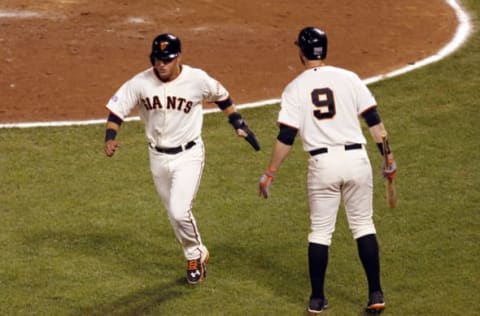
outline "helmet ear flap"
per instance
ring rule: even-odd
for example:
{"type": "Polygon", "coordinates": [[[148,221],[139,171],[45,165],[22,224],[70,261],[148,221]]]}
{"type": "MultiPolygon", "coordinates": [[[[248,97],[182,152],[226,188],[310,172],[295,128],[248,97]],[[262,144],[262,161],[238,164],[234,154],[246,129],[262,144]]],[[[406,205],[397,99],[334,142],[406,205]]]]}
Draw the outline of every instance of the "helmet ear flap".
{"type": "Polygon", "coordinates": [[[328,41],[326,35],[325,37],[325,41],[323,47],[322,55],[321,58],[322,60],[326,58],[328,49],[328,41]]]}
{"type": "Polygon", "coordinates": [[[320,60],[322,60],[326,58],[327,52],[327,46],[328,48],[327,43],[325,39],[325,42],[321,48],[320,60]]]}
{"type": "Polygon", "coordinates": [[[153,53],[151,53],[150,56],[150,61],[153,67],[155,64],[155,57],[153,53]]]}

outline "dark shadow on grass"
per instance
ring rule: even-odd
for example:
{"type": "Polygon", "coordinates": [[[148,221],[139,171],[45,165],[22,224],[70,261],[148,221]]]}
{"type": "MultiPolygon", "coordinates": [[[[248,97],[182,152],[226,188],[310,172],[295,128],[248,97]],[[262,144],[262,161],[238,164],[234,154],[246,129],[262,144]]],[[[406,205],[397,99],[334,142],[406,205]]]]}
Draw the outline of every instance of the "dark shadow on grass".
{"type": "MultiPolygon", "coordinates": [[[[240,242],[232,243],[211,245],[212,250],[218,254],[226,254],[225,257],[217,256],[216,261],[217,269],[222,270],[221,266],[228,267],[229,273],[237,276],[239,280],[251,278],[266,288],[270,288],[278,296],[282,296],[286,301],[297,302],[292,300],[292,295],[287,286],[276,286],[285,282],[290,284],[300,282],[298,277],[306,273],[305,267],[301,264],[297,266],[293,267],[286,263],[288,255],[280,257],[277,254],[282,253],[281,244],[270,249],[265,248],[261,251],[254,247],[250,247],[248,244],[244,245],[240,242]],[[235,260],[231,258],[242,258],[242,260],[235,260]]],[[[308,297],[305,297],[304,304],[308,304],[308,297]]],[[[303,286],[299,283],[298,288],[303,286]]]]}
{"type": "MultiPolygon", "coordinates": [[[[152,279],[158,278],[156,282],[148,282],[147,287],[135,289],[122,296],[115,296],[113,302],[107,299],[91,299],[88,303],[98,302],[98,305],[70,309],[69,315],[144,315],[160,308],[162,304],[172,299],[177,299],[188,293],[187,289],[192,288],[187,283],[184,277],[169,277],[156,274],[159,262],[162,262],[162,269],[171,269],[172,261],[167,260],[170,256],[157,250],[161,247],[148,241],[132,240],[129,236],[117,231],[106,231],[100,232],[86,231],[82,232],[76,231],[52,231],[46,230],[27,235],[24,242],[37,251],[47,245],[65,258],[68,253],[72,258],[81,257],[93,258],[91,265],[77,266],[78,273],[88,275],[92,271],[107,273],[107,270],[96,271],[96,269],[105,268],[111,261],[117,269],[124,268],[125,273],[129,273],[148,279],[150,274],[152,279]],[[148,254],[156,259],[153,262],[151,258],[145,258],[144,254],[148,254]],[[97,262],[103,264],[98,268],[97,262]],[[156,248],[157,253],[152,255],[156,248]]],[[[83,283],[72,279],[71,287],[83,286],[83,283]]],[[[86,281],[96,282],[93,278],[86,281]]]]}
{"type": "Polygon", "coordinates": [[[185,294],[186,283],[185,278],[179,278],[169,283],[161,284],[132,293],[110,302],[82,309],[79,311],[71,314],[75,316],[92,315],[92,316],[99,315],[122,315],[126,316],[130,315],[135,316],[148,314],[153,310],[158,309],[158,306],[173,298],[177,299],[181,296],[185,294]]]}
{"type": "MultiPolygon", "coordinates": [[[[223,258],[217,256],[217,269],[221,269],[221,265],[229,266],[230,273],[237,275],[239,279],[244,279],[249,276],[266,288],[270,288],[275,295],[293,303],[305,306],[305,311],[308,315],[307,308],[310,291],[310,282],[308,277],[307,246],[305,246],[305,258],[298,258],[298,262],[292,265],[289,254],[284,253],[281,243],[274,246],[266,247],[260,251],[256,248],[236,242],[234,249],[232,246],[232,244],[210,244],[211,248],[214,252],[228,254],[223,258]],[[292,288],[305,288],[305,297],[302,299],[295,299],[290,290],[292,288]],[[245,258],[244,260],[236,261],[229,260],[232,256],[245,258]],[[238,266],[232,266],[232,262],[238,262],[238,266]]],[[[358,315],[355,311],[353,313],[360,316],[367,316],[372,314],[366,313],[363,304],[367,301],[361,301],[361,298],[354,296],[345,289],[337,287],[331,283],[326,289],[327,298],[330,295],[342,298],[358,308],[358,315]]]]}

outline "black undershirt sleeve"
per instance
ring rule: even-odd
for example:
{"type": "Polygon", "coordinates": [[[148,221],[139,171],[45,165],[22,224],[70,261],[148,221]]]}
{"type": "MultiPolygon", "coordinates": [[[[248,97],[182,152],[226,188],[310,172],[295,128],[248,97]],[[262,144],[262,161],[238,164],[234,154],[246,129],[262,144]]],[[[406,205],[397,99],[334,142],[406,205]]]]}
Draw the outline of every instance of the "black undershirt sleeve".
{"type": "Polygon", "coordinates": [[[114,114],[110,112],[109,117],[108,115],[107,121],[113,122],[119,125],[120,126],[122,124],[123,120],[119,118],[119,117],[114,114]]]}
{"type": "Polygon", "coordinates": [[[216,101],[215,104],[222,110],[224,110],[233,104],[233,102],[231,98],[230,97],[225,100],[221,101],[216,101]]]}
{"type": "Polygon", "coordinates": [[[366,123],[369,127],[379,124],[381,121],[381,119],[377,110],[376,111],[376,107],[373,107],[369,109],[361,114],[364,119],[366,123]]]}
{"type": "Polygon", "coordinates": [[[279,133],[276,139],[284,144],[291,146],[292,145],[293,145],[295,138],[297,134],[298,130],[292,127],[283,124],[279,124],[279,133]]]}

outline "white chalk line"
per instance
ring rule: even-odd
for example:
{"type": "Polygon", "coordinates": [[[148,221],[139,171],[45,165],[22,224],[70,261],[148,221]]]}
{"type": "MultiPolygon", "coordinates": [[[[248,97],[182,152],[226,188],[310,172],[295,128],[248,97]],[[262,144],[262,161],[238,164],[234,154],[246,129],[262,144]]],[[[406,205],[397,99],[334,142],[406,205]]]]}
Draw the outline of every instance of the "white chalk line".
{"type": "Polygon", "coordinates": [[[7,10],[2,10],[4,11],[0,11],[0,18],[21,18],[19,19],[26,18],[24,19],[33,18],[39,18],[43,17],[43,14],[37,12],[31,11],[27,11],[7,10]]]}
{"type": "MultiPolygon", "coordinates": [[[[465,43],[472,31],[472,26],[470,17],[466,11],[460,6],[457,0],[446,0],[447,4],[452,7],[456,14],[459,23],[456,30],[455,34],[450,42],[433,55],[402,68],[388,73],[375,76],[363,80],[367,85],[376,82],[403,74],[438,61],[444,58],[458,49],[465,43]]],[[[21,128],[44,127],[75,126],[101,124],[105,124],[105,118],[101,119],[97,119],[76,121],[62,121],[44,122],[22,123],[14,123],[0,124],[0,128],[21,128]]],[[[252,108],[276,104],[280,103],[281,99],[269,99],[255,102],[237,105],[238,109],[252,108]]],[[[216,108],[212,109],[205,109],[204,114],[219,112],[219,109],[216,108]]],[[[136,116],[126,118],[125,121],[139,121],[140,117],[136,116]]]]}

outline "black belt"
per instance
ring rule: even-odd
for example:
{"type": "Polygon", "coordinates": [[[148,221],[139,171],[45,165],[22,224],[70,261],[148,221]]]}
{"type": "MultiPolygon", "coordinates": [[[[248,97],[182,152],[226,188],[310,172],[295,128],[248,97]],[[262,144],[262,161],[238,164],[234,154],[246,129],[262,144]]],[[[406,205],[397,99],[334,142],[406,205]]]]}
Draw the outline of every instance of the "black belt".
{"type": "Polygon", "coordinates": [[[195,141],[191,141],[186,144],[187,145],[182,146],[167,148],[157,147],[153,147],[155,150],[161,153],[172,154],[176,154],[185,150],[187,150],[191,148],[196,145],[196,142],[195,141]]]}
{"type": "MultiPolygon", "coordinates": [[[[324,147],[309,151],[311,152],[309,152],[311,156],[320,155],[318,154],[328,153],[328,148],[324,147]]],[[[351,150],[360,149],[362,148],[362,144],[358,144],[357,143],[353,144],[345,145],[344,147],[346,151],[351,150]]]]}

